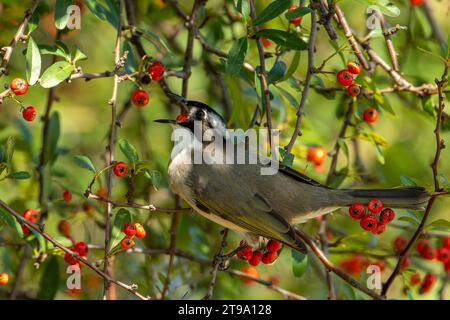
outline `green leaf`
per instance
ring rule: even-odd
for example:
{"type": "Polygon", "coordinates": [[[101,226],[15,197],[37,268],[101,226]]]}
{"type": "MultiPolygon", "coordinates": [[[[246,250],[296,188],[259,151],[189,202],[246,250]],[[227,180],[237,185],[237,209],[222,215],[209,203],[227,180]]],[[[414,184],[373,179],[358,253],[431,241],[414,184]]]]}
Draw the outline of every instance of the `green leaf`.
{"type": "Polygon", "coordinates": [[[112,231],[111,244],[110,249],[111,249],[117,246],[123,238],[124,236],[123,232],[123,228],[126,223],[131,223],[131,215],[130,211],[124,208],[122,208],[115,214],[112,231]]]}
{"type": "Polygon", "coordinates": [[[257,36],[265,38],[271,40],[287,50],[307,50],[307,44],[295,34],[280,30],[272,29],[264,29],[256,33],[257,36]]]}
{"type": "Polygon", "coordinates": [[[67,9],[71,4],[72,6],[72,0],[56,0],[54,17],[56,29],[63,30],[66,26],[69,20],[70,16],[68,12],[67,13],[67,9]]]}
{"type": "Polygon", "coordinates": [[[368,5],[372,5],[377,11],[381,11],[384,15],[391,17],[398,17],[400,14],[400,9],[391,2],[393,1],[387,0],[358,0],[358,2],[368,5]]]}
{"type": "Polygon", "coordinates": [[[23,238],[24,236],[21,226],[19,223],[13,216],[6,212],[1,209],[0,210],[0,220],[4,220],[3,221],[17,232],[20,238],[23,238]]]}
{"type": "Polygon", "coordinates": [[[248,47],[248,41],[246,37],[243,37],[235,41],[229,52],[228,61],[227,59],[226,69],[228,73],[234,76],[238,74],[241,70],[244,62],[248,47]]]}
{"type": "Polygon", "coordinates": [[[109,7],[109,8],[104,7],[102,4],[95,0],[85,0],[84,2],[91,12],[99,19],[104,21],[108,21],[114,28],[117,28],[118,24],[118,17],[117,10],[112,10],[113,7],[112,7],[110,2],[107,2],[109,7]]]}
{"type": "Polygon", "coordinates": [[[237,11],[241,13],[245,24],[248,20],[250,15],[250,7],[248,1],[249,0],[234,0],[235,7],[237,11]]]}
{"type": "Polygon", "coordinates": [[[91,171],[96,174],[96,170],[92,162],[87,156],[79,155],[75,155],[74,158],[75,163],[80,167],[91,171]]]}
{"type": "Polygon", "coordinates": [[[74,58],[73,56],[73,61],[74,63],[78,61],[86,60],[88,58],[78,47],[75,49],[74,58]]]}
{"type": "Polygon", "coordinates": [[[306,271],[308,264],[308,256],[299,252],[295,250],[291,250],[291,254],[293,259],[292,269],[293,267],[293,273],[295,277],[299,277],[303,276],[306,271]]]}
{"type": "Polygon", "coordinates": [[[29,179],[31,176],[28,172],[24,171],[17,171],[19,172],[15,172],[8,174],[9,175],[5,178],[11,179],[22,180],[29,179]]]}
{"type": "Polygon", "coordinates": [[[40,14],[38,10],[35,10],[31,17],[30,18],[28,22],[28,34],[30,34],[39,26],[40,18],[40,14]]]}
{"type": "Polygon", "coordinates": [[[443,219],[439,219],[427,224],[425,228],[428,230],[445,229],[445,230],[450,229],[450,221],[443,219]]]}
{"type": "Polygon", "coordinates": [[[430,116],[433,119],[437,118],[436,117],[436,112],[434,107],[433,98],[431,95],[421,99],[422,105],[422,107],[426,114],[430,116]]]}
{"type": "Polygon", "coordinates": [[[158,190],[159,186],[160,188],[162,176],[160,172],[156,170],[153,170],[145,169],[145,177],[146,177],[151,180],[153,186],[155,190],[158,190]]]}
{"type": "Polygon", "coordinates": [[[280,81],[284,81],[291,77],[296,71],[298,67],[300,60],[301,55],[301,51],[295,51],[295,54],[291,63],[288,69],[283,77],[280,81]]]}
{"type": "MultiPolygon", "coordinates": [[[[137,27],[135,28],[137,34],[140,35],[151,43],[158,51],[162,51],[162,49],[163,49],[168,52],[172,51],[164,39],[159,36],[155,33],[148,30],[137,27]]],[[[132,52],[132,49],[127,51],[132,52]]]]}
{"type": "Polygon", "coordinates": [[[340,138],[339,137],[338,141],[337,141],[341,149],[344,153],[346,156],[348,160],[349,157],[349,148],[345,140],[346,139],[340,138]]]}
{"type": "Polygon", "coordinates": [[[135,164],[139,161],[139,157],[137,152],[135,148],[132,144],[130,144],[128,140],[123,138],[119,140],[118,144],[121,150],[125,157],[129,160],[130,164],[134,167],[135,164]]]}
{"type": "Polygon", "coordinates": [[[274,1],[265,8],[256,18],[253,22],[253,26],[258,26],[263,24],[277,17],[287,10],[292,4],[292,0],[278,0],[274,1]]]}
{"type": "Polygon", "coordinates": [[[70,60],[70,56],[66,56],[68,55],[61,49],[55,46],[49,45],[45,45],[41,44],[39,45],[38,45],[41,55],[54,55],[62,57],[66,59],[66,60],[70,60]]]}
{"type": "Polygon", "coordinates": [[[26,74],[27,80],[30,85],[34,85],[38,81],[41,70],[41,57],[39,49],[37,45],[31,36],[29,36],[26,54],[26,74]]]}
{"type": "Polygon", "coordinates": [[[286,12],[285,16],[288,21],[292,20],[296,18],[302,17],[312,12],[312,11],[309,7],[305,7],[301,6],[296,9],[286,12]]]}
{"type": "Polygon", "coordinates": [[[400,178],[400,180],[403,186],[408,186],[413,187],[418,185],[409,177],[405,175],[401,175],[400,178]]]}
{"type": "Polygon", "coordinates": [[[59,113],[60,112],[54,111],[50,117],[48,127],[48,138],[45,153],[45,163],[53,161],[56,157],[57,153],[56,154],[57,146],[60,134],[60,118],[59,113]]]}
{"type": "Polygon", "coordinates": [[[275,83],[281,79],[282,79],[285,73],[287,68],[285,63],[281,60],[278,60],[273,66],[269,72],[267,76],[268,76],[268,84],[275,83]]]}
{"type": "Polygon", "coordinates": [[[404,221],[410,223],[415,226],[418,226],[419,224],[419,222],[415,219],[410,216],[403,216],[398,218],[399,221],[404,221]]]}
{"type": "Polygon", "coordinates": [[[39,290],[37,296],[39,300],[53,300],[55,297],[58,290],[60,280],[59,273],[60,273],[59,266],[58,257],[52,256],[46,264],[40,281],[39,290]]]}
{"type": "Polygon", "coordinates": [[[50,88],[55,86],[70,77],[70,76],[75,69],[73,65],[66,61],[58,61],[49,67],[43,74],[40,80],[41,86],[45,88],[50,88]]]}
{"type": "Polygon", "coordinates": [[[71,54],[69,49],[67,45],[63,42],[60,40],[56,40],[55,42],[55,46],[63,52],[64,52],[67,61],[70,62],[71,58],[71,54]]]}

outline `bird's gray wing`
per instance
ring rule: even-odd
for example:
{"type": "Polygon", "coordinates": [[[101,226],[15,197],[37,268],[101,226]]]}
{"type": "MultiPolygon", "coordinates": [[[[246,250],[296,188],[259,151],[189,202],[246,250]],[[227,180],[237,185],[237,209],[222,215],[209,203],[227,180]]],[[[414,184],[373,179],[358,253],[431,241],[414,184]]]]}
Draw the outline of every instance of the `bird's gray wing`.
{"type": "Polygon", "coordinates": [[[249,231],[268,238],[278,240],[302,252],[306,252],[306,247],[296,235],[293,228],[282,216],[275,212],[269,202],[259,193],[255,193],[244,202],[228,201],[219,197],[215,197],[216,193],[213,192],[209,194],[198,195],[195,200],[204,208],[208,208],[209,212],[219,216],[249,231]]]}
{"type": "Polygon", "coordinates": [[[285,175],[298,181],[304,183],[317,187],[328,188],[328,187],[301,173],[297,171],[290,167],[284,165],[280,163],[279,166],[279,172],[280,172],[285,175]]]}

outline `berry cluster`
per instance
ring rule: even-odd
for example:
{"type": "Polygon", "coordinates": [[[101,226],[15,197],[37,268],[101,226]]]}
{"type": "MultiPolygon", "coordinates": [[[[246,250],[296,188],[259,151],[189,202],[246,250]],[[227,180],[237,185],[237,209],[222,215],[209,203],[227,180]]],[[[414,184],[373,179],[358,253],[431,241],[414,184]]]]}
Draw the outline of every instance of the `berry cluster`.
{"type": "MultiPolygon", "coordinates": [[[[74,252],[75,252],[81,257],[85,259],[86,259],[88,252],[88,246],[85,242],[81,241],[76,243],[71,247],[69,249],[74,252]]],[[[65,253],[64,260],[70,265],[77,265],[81,268],[81,265],[77,257],[74,256],[69,253],[65,253]]]]}
{"type": "Polygon", "coordinates": [[[236,255],[241,259],[248,261],[250,265],[255,266],[259,265],[261,261],[265,264],[270,264],[274,262],[278,257],[278,252],[281,247],[281,243],[275,240],[270,240],[266,246],[266,251],[264,252],[260,250],[254,250],[253,252],[253,247],[249,245],[244,241],[240,241],[240,246],[236,255]]]}
{"type": "Polygon", "coordinates": [[[377,235],[379,235],[385,231],[387,224],[393,221],[395,217],[395,213],[392,209],[388,208],[383,209],[383,205],[380,199],[373,199],[368,202],[367,208],[370,213],[366,213],[366,209],[364,205],[360,203],[355,203],[350,206],[349,211],[350,216],[354,219],[360,220],[360,225],[364,230],[369,231],[377,235]]]}
{"type": "MultiPolygon", "coordinates": [[[[10,88],[12,92],[15,95],[23,95],[27,93],[29,85],[28,84],[26,80],[19,78],[14,78],[10,83],[10,88]]],[[[22,103],[17,100],[13,99],[17,102],[20,103],[22,115],[24,120],[31,122],[36,118],[37,112],[36,108],[33,106],[29,106],[25,108],[22,104],[22,103]]]]}
{"type": "Polygon", "coordinates": [[[0,273],[0,285],[6,285],[9,281],[9,275],[7,273],[3,272],[4,273],[0,273]]]}
{"type": "Polygon", "coordinates": [[[128,223],[124,225],[123,230],[125,237],[121,240],[120,245],[122,249],[127,250],[132,248],[136,245],[133,239],[134,236],[141,239],[145,237],[146,236],[146,232],[143,226],[139,223],[129,224],[128,223]]]}
{"type": "MultiPolygon", "coordinates": [[[[39,213],[34,209],[28,209],[24,211],[23,215],[25,219],[35,224],[38,222],[39,217],[39,213]]],[[[28,226],[24,225],[21,226],[24,235],[28,235],[30,234],[30,230],[28,226]]]]}
{"type": "Polygon", "coordinates": [[[349,96],[354,97],[358,96],[360,94],[361,90],[361,89],[360,85],[356,84],[353,83],[354,79],[354,77],[360,73],[361,71],[361,67],[357,62],[351,61],[347,63],[347,69],[340,70],[337,74],[337,82],[346,87],[347,87],[347,92],[349,96]]]}
{"type": "MultiPolygon", "coordinates": [[[[165,71],[165,67],[161,62],[157,61],[156,61],[150,65],[148,69],[148,73],[147,77],[150,77],[150,79],[155,81],[159,81],[163,78],[165,71]]],[[[145,90],[141,89],[138,89],[132,93],[132,101],[134,105],[138,107],[142,107],[146,106],[149,102],[149,93],[145,90]]]]}
{"type": "Polygon", "coordinates": [[[446,271],[450,271],[450,237],[446,237],[443,241],[442,245],[437,248],[433,247],[427,239],[422,239],[417,242],[416,247],[417,250],[422,257],[427,260],[438,260],[443,264],[446,271]]]}
{"type": "MultiPolygon", "coordinates": [[[[437,248],[431,245],[429,239],[421,239],[416,242],[416,249],[422,259],[431,261],[436,260],[442,263],[446,272],[450,272],[450,236],[443,239],[441,246],[437,247],[437,248]]],[[[410,281],[411,285],[416,286],[420,284],[419,293],[421,294],[425,294],[430,292],[437,279],[436,275],[429,273],[422,279],[420,274],[417,272],[411,276],[410,281]]],[[[404,236],[400,235],[395,238],[393,245],[396,252],[400,253],[408,246],[408,240],[404,236]]],[[[405,264],[409,265],[410,258],[406,256],[404,261],[409,261],[405,264]]]]}
{"type": "Polygon", "coordinates": [[[323,163],[325,161],[327,154],[327,152],[325,148],[320,146],[321,147],[309,147],[307,150],[307,161],[312,162],[316,167],[320,167],[323,163]]]}

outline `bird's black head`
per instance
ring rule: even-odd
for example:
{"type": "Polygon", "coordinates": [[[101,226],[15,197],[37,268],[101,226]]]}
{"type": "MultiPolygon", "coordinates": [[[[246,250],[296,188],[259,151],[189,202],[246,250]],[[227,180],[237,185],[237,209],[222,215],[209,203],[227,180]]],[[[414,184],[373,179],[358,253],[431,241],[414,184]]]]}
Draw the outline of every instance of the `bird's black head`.
{"type": "Polygon", "coordinates": [[[216,133],[225,136],[226,126],[224,119],[216,111],[206,104],[198,101],[186,100],[179,96],[173,95],[172,99],[176,99],[176,101],[184,106],[186,111],[177,116],[176,120],[164,120],[166,119],[155,120],[155,122],[164,123],[169,123],[178,126],[184,127],[190,129],[193,133],[195,123],[201,124],[202,132],[204,132],[209,129],[216,131],[216,133]]]}

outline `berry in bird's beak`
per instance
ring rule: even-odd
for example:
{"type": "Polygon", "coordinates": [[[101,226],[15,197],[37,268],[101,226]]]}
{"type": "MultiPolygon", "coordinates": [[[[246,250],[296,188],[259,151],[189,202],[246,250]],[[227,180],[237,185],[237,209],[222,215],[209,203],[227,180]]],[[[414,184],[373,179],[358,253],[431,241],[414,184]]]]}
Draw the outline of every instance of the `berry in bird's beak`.
{"type": "Polygon", "coordinates": [[[187,114],[181,113],[183,114],[178,115],[176,118],[176,122],[179,123],[185,122],[188,118],[187,114]]]}

